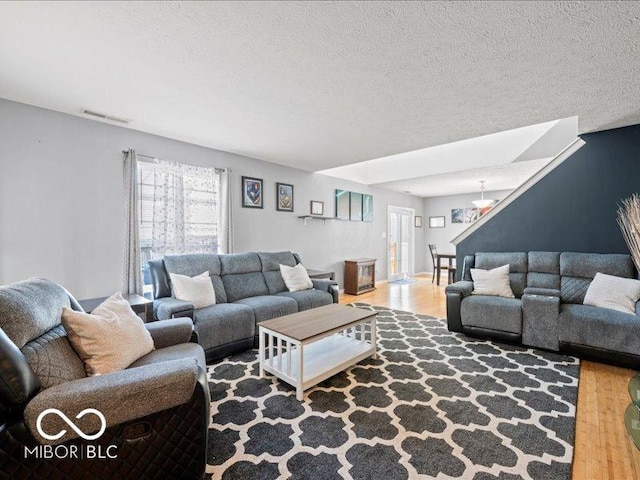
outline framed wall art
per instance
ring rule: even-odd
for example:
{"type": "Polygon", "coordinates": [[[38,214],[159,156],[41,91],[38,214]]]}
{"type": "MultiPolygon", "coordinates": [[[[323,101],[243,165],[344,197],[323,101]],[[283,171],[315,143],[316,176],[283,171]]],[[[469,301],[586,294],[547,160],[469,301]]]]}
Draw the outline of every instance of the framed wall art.
{"type": "Polygon", "coordinates": [[[263,208],[263,180],[257,178],[242,176],[242,207],[247,208],[263,208]]]}
{"type": "Polygon", "coordinates": [[[423,225],[422,220],[422,216],[415,216],[414,219],[414,227],[417,228],[422,228],[423,225]]]}
{"type": "Polygon", "coordinates": [[[429,228],[444,228],[445,226],[445,216],[432,216],[434,217],[429,217],[429,228]]]}
{"type": "Polygon", "coordinates": [[[363,215],[362,205],[363,195],[360,193],[350,192],[350,212],[349,219],[352,221],[362,221],[363,215]]]}
{"type": "Polygon", "coordinates": [[[367,222],[373,222],[373,195],[363,194],[362,197],[362,221],[367,222]]]}
{"type": "Polygon", "coordinates": [[[276,183],[276,208],[278,211],[293,212],[294,210],[294,186],[290,184],[280,183],[276,183]]]}
{"type": "Polygon", "coordinates": [[[310,203],[310,214],[313,215],[318,215],[320,216],[324,215],[324,202],[320,201],[313,201],[313,199],[310,203]]]}
{"type": "Polygon", "coordinates": [[[338,189],[335,190],[336,204],[336,209],[335,218],[343,220],[349,220],[350,216],[350,198],[349,191],[338,189]]]}
{"type": "Polygon", "coordinates": [[[464,223],[472,223],[478,219],[479,217],[479,209],[477,208],[465,208],[464,219],[464,223]]]}

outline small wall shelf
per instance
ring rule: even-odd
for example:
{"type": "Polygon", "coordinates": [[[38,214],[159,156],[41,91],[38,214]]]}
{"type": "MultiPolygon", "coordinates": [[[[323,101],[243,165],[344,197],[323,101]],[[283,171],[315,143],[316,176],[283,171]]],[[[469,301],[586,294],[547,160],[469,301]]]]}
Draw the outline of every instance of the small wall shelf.
{"type": "Polygon", "coordinates": [[[327,220],[335,220],[335,217],[328,217],[316,215],[301,215],[303,216],[298,216],[298,218],[303,219],[305,225],[307,224],[307,220],[309,219],[322,220],[325,224],[327,220]]]}

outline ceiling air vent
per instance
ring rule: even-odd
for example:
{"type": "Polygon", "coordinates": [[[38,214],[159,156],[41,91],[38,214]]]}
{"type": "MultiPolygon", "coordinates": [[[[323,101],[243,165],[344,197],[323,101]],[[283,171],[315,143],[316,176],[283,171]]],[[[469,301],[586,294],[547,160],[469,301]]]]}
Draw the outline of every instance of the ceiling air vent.
{"type": "Polygon", "coordinates": [[[102,119],[116,122],[126,124],[130,123],[131,120],[117,117],[85,109],[83,113],[92,116],[97,117],[102,119]]]}

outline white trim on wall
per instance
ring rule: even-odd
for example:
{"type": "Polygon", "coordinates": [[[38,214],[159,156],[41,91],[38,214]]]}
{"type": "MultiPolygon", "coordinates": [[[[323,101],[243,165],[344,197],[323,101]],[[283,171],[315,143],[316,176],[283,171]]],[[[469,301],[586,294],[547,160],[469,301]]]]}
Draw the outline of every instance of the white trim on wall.
{"type": "Polygon", "coordinates": [[[489,221],[548,174],[560,165],[582,147],[586,142],[578,137],[564,149],[550,162],[541,169],[525,182],[508,195],[493,208],[451,241],[452,245],[457,245],[489,221]]]}

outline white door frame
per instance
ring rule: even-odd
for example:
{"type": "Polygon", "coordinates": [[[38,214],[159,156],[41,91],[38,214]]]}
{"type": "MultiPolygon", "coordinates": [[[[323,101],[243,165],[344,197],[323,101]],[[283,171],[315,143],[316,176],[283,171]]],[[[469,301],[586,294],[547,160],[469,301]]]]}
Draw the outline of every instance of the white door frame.
{"type": "Polygon", "coordinates": [[[391,282],[400,278],[393,278],[391,271],[391,260],[390,256],[391,252],[391,239],[390,235],[391,215],[393,213],[403,213],[409,215],[409,258],[408,263],[409,269],[408,276],[412,276],[415,272],[415,229],[413,224],[415,215],[415,209],[411,208],[388,205],[387,210],[387,278],[389,282],[391,282]]]}

